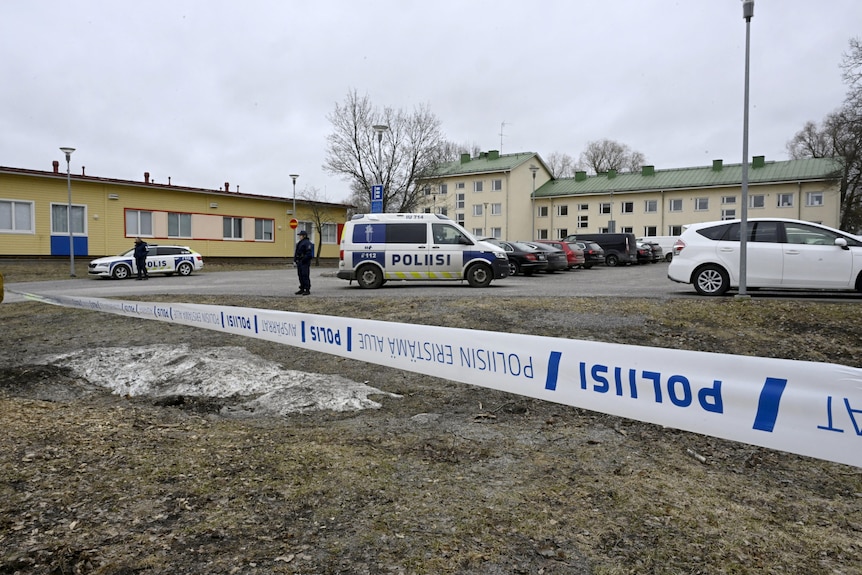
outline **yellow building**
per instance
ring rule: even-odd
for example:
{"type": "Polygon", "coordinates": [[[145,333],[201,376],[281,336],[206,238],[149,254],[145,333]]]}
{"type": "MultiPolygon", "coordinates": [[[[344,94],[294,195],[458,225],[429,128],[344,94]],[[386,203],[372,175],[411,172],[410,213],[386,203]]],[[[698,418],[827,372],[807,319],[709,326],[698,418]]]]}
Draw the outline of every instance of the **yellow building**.
{"type": "Polygon", "coordinates": [[[117,254],[131,247],[135,237],[140,236],[150,243],[185,245],[207,257],[292,258],[297,232],[304,229],[319,249],[321,258],[338,258],[338,239],[350,205],[296,200],[297,230],[291,229],[293,199],[245,194],[231,191],[229,182],[219,191],[153,183],[146,172],[142,181],[130,181],[71,174],[69,180],[56,161],[51,172],[0,167],[0,256],[69,256],[72,242],[75,257],[88,258],[117,254]],[[71,203],[71,243],[68,224],[71,203]]]}
{"type": "MultiPolygon", "coordinates": [[[[558,239],[575,233],[630,232],[638,236],[679,235],[686,224],[741,217],[741,164],[724,164],[722,160],[714,160],[711,166],[658,170],[651,166],[643,166],[639,172],[625,173],[610,172],[591,176],[579,171],[573,178],[554,178],[541,158],[535,153],[502,154],[491,150],[472,159],[467,153],[458,161],[442,166],[434,180],[427,180],[422,210],[442,213],[459,222],[475,235],[511,239],[558,239]]],[[[748,217],[783,217],[811,221],[837,228],[840,220],[839,162],[829,158],[777,161],[768,161],[762,156],[755,156],[749,166],[748,217]]]]}

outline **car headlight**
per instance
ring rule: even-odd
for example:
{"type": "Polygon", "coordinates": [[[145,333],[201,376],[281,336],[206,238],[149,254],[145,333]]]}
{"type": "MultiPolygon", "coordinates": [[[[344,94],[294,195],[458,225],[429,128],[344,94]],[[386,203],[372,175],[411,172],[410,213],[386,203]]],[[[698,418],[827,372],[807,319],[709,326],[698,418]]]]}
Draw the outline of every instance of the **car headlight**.
{"type": "Polygon", "coordinates": [[[495,255],[497,259],[507,259],[507,255],[503,252],[495,252],[495,255]]]}

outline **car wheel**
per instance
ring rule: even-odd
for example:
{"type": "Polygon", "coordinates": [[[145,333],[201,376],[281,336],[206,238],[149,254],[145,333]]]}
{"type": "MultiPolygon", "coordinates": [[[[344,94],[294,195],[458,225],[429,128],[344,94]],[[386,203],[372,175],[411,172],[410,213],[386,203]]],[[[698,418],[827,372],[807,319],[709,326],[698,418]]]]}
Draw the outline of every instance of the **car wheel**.
{"type": "Polygon", "coordinates": [[[379,268],[373,265],[363,265],[357,272],[356,278],[360,287],[366,289],[375,289],[381,287],[384,280],[382,272],[379,268]]]}
{"type": "Polygon", "coordinates": [[[511,276],[515,276],[519,274],[520,272],[520,267],[518,263],[510,259],[509,262],[509,275],[511,276]]]}
{"type": "Polygon", "coordinates": [[[131,268],[125,265],[116,265],[111,274],[111,278],[119,280],[126,279],[131,276],[131,268]]]}
{"type": "Polygon", "coordinates": [[[610,255],[606,256],[605,262],[606,266],[618,266],[619,264],[619,260],[617,256],[612,254],[613,255],[610,255]]]}
{"type": "Polygon", "coordinates": [[[700,295],[711,296],[719,296],[724,294],[729,288],[729,280],[727,272],[721,267],[714,265],[707,265],[695,271],[692,280],[695,289],[700,295]]]}
{"type": "Polygon", "coordinates": [[[466,277],[468,284],[472,287],[487,287],[491,282],[493,277],[492,272],[489,266],[481,264],[477,264],[472,266],[467,270],[466,277]]]}
{"type": "Polygon", "coordinates": [[[665,261],[670,263],[673,258],[673,254],[671,253],[669,253],[665,255],[665,261]]]}
{"type": "Polygon", "coordinates": [[[182,262],[177,268],[177,273],[181,276],[188,276],[192,273],[193,269],[192,265],[187,262],[182,262]]]}

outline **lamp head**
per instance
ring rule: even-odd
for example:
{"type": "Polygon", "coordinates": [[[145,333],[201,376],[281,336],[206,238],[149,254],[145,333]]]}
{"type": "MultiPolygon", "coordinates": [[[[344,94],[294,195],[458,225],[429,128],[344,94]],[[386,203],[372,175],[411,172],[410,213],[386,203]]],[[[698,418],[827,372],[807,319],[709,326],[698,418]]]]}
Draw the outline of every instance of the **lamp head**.
{"type": "Polygon", "coordinates": [[[754,11],[754,0],[742,0],[743,4],[743,15],[745,20],[748,21],[753,17],[754,11]]]}
{"type": "Polygon", "coordinates": [[[60,150],[65,154],[67,161],[67,163],[70,159],[71,154],[75,151],[75,148],[67,147],[61,147],[60,150]]]}
{"type": "Polygon", "coordinates": [[[290,177],[291,177],[294,184],[299,176],[298,174],[290,174],[289,178],[290,177]]]}

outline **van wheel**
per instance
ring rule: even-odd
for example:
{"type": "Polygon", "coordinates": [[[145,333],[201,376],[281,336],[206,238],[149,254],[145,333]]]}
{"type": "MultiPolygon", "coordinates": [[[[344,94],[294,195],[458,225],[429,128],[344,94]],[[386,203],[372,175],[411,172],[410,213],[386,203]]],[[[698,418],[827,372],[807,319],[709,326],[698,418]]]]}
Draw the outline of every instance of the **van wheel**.
{"type": "Polygon", "coordinates": [[[361,288],[370,289],[375,289],[381,287],[384,280],[383,275],[381,270],[375,266],[371,265],[365,265],[358,270],[356,276],[357,282],[361,288]]]}
{"type": "Polygon", "coordinates": [[[493,279],[492,272],[489,266],[479,264],[475,264],[468,269],[466,273],[466,278],[469,285],[474,288],[487,287],[493,279]]]}
{"type": "Polygon", "coordinates": [[[605,262],[606,266],[618,266],[619,264],[619,260],[617,256],[613,254],[606,256],[605,262]]]}
{"type": "Polygon", "coordinates": [[[692,282],[696,290],[700,295],[711,296],[719,296],[724,294],[729,288],[729,280],[727,272],[721,267],[714,265],[707,265],[695,271],[692,278],[692,282]]]}

